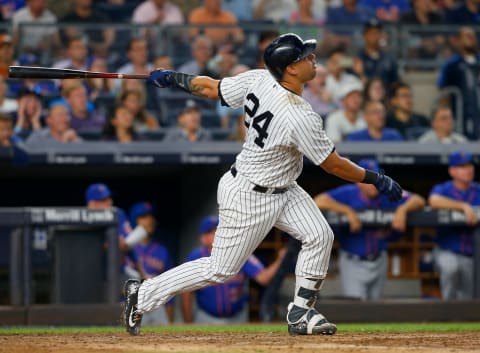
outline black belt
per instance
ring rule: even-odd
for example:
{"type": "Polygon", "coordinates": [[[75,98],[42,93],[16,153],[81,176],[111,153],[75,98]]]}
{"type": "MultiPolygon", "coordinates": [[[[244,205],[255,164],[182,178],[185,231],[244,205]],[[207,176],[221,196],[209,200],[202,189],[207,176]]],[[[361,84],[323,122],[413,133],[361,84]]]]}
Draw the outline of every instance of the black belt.
{"type": "Polygon", "coordinates": [[[371,254],[363,256],[347,252],[347,258],[350,259],[358,260],[363,261],[370,261],[372,262],[377,260],[381,257],[382,253],[371,254]]]}
{"type": "MultiPolygon", "coordinates": [[[[261,193],[265,193],[280,194],[284,193],[289,189],[287,188],[271,188],[265,187],[258,185],[255,184],[254,188],[253,186],[253,191],[259,192],[261,193]]],[[[236,177],[237,173],[235,166],[232,166],[230,170],[233,177],[236,177]]]]}

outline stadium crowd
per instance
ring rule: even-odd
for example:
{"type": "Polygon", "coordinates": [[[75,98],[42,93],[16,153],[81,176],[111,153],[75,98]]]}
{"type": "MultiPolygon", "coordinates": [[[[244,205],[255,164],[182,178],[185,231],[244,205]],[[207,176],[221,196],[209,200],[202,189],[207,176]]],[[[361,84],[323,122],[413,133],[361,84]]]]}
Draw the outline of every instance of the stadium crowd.
{"type": "Polygon", "coordinates": [[[8,65],[24,65],[141,74],[147,74],[157,66],[197,75],[204,74],[218,78],[237,74],[251,68],[263,68],[262,49],[277,34],[289,31],[318,40],[317,57],[317,77],[305,88],[304,97],[323,118],[327,134],[335,141],[408,141],[454,143],[476,140],[480,137],[477,33],[474,29],[479,20],[480,3],[475,0],[406,0],[384,1],[362,0],[250,0],[208,0],[200,1],[130,0],[73,0],[62,5],[48,0],[0,1],[3,32],[0,36],[0,122],[3,131],[0,145],[47,142],[76,143],[104,140],[126,143],[139,140],[161,140],[194,143],[198,141],[225,140],[242,141],[245,131],[241,112],[166,89],[160,90],[136,80],[91,79],[87,80],[21,80],[8,78],[8,65]],[[409,62],[435,63],[427,69],[438,70],[438,99],[431,103],[433,113],[425,115],[414,111],[415,102],[412,87],[402,79],[409,62]],[[442,31],[430,29],[432,25],[445,25],[442,31]],[[412,25],[412,30],[402,31],[412,25]]]}

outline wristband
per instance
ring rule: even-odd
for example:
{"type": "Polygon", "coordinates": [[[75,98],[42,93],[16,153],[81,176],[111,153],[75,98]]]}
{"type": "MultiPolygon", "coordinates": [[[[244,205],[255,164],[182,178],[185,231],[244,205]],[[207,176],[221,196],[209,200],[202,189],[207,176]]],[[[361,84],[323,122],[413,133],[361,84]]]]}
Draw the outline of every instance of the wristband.
{"type": "Polygon", "coordinates": [[[191,83],[192,79],[196,77],[196,76],[188,74],[173,71],[171,75],[174,86],[183,90],[187,92],[188,93],[192,93],[191,90],[191,83]]]}
{"type": "Polygon", "coordinates": [[[377,182],[379,173],[376,172],[371,170],[365,169],[365,176],[363,180],[360,182],[364,183],[369,184],[374,184],[377,182]]]}

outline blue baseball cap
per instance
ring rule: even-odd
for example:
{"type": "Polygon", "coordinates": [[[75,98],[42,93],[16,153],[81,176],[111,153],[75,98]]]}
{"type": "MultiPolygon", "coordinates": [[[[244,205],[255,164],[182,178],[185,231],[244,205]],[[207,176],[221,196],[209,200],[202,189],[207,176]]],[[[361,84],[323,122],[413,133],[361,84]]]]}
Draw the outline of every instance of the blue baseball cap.
{"type": "Polygon", "coordinates": [[[154,207],[151,203],[146,201],[141,201],[143,202],[138,202],[133,205],[130,210],[130,219],[131,223],[136,225],[137,221],[137,218],[143,216],[151,214],[153,215],[155,211],[154,207]]]}
{"type": "Polygon", "coordinates": [[[85,196],[87,202],[92,201],[100,201],[109,198],[112,194],[108,186],[102,183],[97,183],[89,186],[86,191],[85,196]]]}
{"type": "Polygon", "coordinates": [[[365,169],[368,169],[376,172],[380,172],[381,169],[380,168],[378,162],[374,159],[363,159],[358,162],[358,164],[359,166],[365,169]]]}
{"type": "Polygon", "coordinates": [[[454,167],[471,163],[473,163],[473,160],[472,155],[469,151],[456,151],[450,154],[449,159],[449,165],[450,167],[454,167]]]}
{"type": "Polygon", "coordinates": [[[203,218],[200,224],[199,230],[200,234],[202,234],[210,232],[218,226],[219,222],[218,217],[214,216],[209,216],[204,218],[203,218]]]}

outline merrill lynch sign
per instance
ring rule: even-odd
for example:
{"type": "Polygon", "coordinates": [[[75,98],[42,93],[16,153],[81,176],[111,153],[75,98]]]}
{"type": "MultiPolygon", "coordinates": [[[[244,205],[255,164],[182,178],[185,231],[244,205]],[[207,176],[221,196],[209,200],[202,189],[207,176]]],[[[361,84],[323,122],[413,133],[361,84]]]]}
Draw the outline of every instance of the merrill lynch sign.
{"type": "Polygon", "coordinates": [[[39,209],[33,208],[30,211],[30,219],[32,223],[55,223],[70,224],[74,223],[85,224],[102,224],[115,222],[115,214],[114,210],[110,209],[94,210],[82,208],[77,209],[73,208],[43,208],[39,209]]]}

